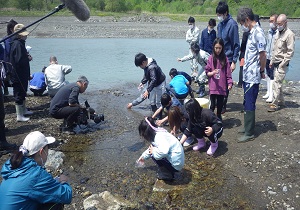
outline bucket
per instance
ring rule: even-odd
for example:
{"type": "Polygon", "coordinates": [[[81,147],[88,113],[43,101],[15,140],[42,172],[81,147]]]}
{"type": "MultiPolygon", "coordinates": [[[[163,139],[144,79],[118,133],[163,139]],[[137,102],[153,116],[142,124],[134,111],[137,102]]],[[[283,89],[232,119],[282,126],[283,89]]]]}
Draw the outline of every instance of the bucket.
{"type": "MultiPolygon", "coordinates": [[[[205,98],[195,98],[198,102],[202,108],[204,108],[208,109],[209,107],[209,100],[205,98]]],[[[189,101],[191,99],[185,99],[184,102],[185,103],[189,101]]]]}

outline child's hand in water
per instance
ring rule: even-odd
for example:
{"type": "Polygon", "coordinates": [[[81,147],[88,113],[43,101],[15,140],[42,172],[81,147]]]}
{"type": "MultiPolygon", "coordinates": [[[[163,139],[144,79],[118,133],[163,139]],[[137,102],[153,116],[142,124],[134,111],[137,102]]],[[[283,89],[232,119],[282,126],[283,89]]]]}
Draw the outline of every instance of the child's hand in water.
{"type": "Polygon", "coordinates": [[[206,135],[209,136],[211,135],[213,131],[212,127],[206,127],[205,132],[206,135]]]}

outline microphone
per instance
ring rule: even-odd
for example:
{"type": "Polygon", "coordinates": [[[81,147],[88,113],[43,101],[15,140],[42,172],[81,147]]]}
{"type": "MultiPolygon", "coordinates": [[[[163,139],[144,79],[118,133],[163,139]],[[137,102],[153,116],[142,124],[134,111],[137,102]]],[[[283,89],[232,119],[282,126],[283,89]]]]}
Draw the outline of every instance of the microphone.
{"type": "Polygon", "coordinates": [[[82,0],[61,0],[65,5],[79,20],[84,21],[88,20],[90,17],[90,11],[88,7],[84,1],[82,0]]]}

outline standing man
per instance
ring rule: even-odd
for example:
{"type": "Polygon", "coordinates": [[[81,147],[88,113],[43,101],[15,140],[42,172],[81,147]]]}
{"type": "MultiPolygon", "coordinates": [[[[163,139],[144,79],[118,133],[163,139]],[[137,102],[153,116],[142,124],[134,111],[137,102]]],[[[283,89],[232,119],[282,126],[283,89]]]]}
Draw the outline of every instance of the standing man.
{"type": "Polygon", "coordinates": [[[266,102],[271,103],[273,100],[273,87],[272,89],[274,78],[274,66],[270,66],[271,53],[272,53],[274,47],[274,43],[275,37],[277,30],[276,22],[278,15],[274,14],[275,15],[270,16],[269,21],[270,25],[270,29],[268,31],[268,35],[267,40],[268,38],[267,45],[267,58],[266,67],[267,75],[268,77],[266,78],[267,84],[267,92],[263,97],[265,100],[266,98],[266,102]]]}
{"type": "Polygon", "coordinates": [[[246,46],[245,57],[244,56],[245,62],[243,70],[244,105],[244,128],[240,132],[245,134],[242,137],[238,138],[238,142],[246,142],[254,138],[256,100],[258,95],[261,78],[265,78],[266,54],[266,38],[262,29],[257,23],[254,19],[254,15],[251,8],[242,8],[238,10],[237,20],[242,26],[243,32],[250,31],[247,42],[246,46]]]}
{"type": "Polygon", "coordinates": [[[273,112],[277,111],[280,106],[282,107],[286,105],[285,104],[282,88],[282,83],[285,77],[291,58],[293,57],[295,44],[295,35],[287,26],[287,18],[285,14],[280,14],[277,19],[276,23],[278,31],[277,31],[274,43],[274,47],[271,58],[270,64],[270,68],[274,67],[274,72],[273,95],[273,100],[268,111],[273,112]]]}
{"type": "Polygon", "coordinates": [[[60,88],[67,84],[68,82],[65,81],[65,75],[71,72],[72,71],[72,67],[68,65],[62,65],[58,64],[57,58],[55,56],[51,56],[49,60],[50,61],[50,65],[45,69],[45,78],[47,86],[49,96],[52,98],[53,98],[60,88]]]}
{"type": "MultiPolygon", "coordinates": [[[[11,144],[7,142],[5,132],[5,125],[4,121],[5,117],[4,102],[3,100],[4,96],[2,90],[2,81],[0,78],[0,151],[5,150],[9,150],[17,148],[15,144],[11,144]]],[[[2,65],[1,62],[0,65],[2,65]]]]}
{"type": "MultiPolygon", "coordinates": [[[[199,40],[200,32],[199,28],[195,26],[195,21],[194,17],[189,17],[188,21],[189,29],[186,33],[186,41],[188,42],[189,46],[189,54],[192,55],[191,49],[191,45],[194,43],[199,43],[199,40]]],[[[198,65],[195,59],[192,59],[190,63],[191,65],[191,69],[192,71],[191,76],[195,78],[198,74],[198,65]]]]}
{"type": "Polygon", "coordinates": [[[74,130],[73,129],[73,123],[76,123],[81,110],[81,107],[79,103],[79,98],[78,100],[79,93],[83,93],[85,92],[87,88],[89,83],[88,79],[84,76],[80,76],[76,82],[68,84],[61,88],[53,98],[52,98],[49,111],[51,116],[57,119],[64,119],[64,123],[61,131],[66,134],[70,134],[71,135],[75,134],[74,130]]]}
{"type": "MultiPolygon", "coordinates": [[[[216,9],[216,13],[219,21],[220,21],[217,27],[218,30],[217,37],[223,39],[225,47],[225,53],[229,61],[230,65],[231,72],[233,72],[234,71],[236,67],[236,63],[239,57],[240,45],[238,29],[238,25],[237,23],[232,17],[229,13],[229,9],[227,3],[222,1],[220,1],[216,9]]],[[[222,113],[226,113],[226,108],[229,92],[228,88],[227,91],[227,95],[225,96],[223,106],[222,113]]]]}

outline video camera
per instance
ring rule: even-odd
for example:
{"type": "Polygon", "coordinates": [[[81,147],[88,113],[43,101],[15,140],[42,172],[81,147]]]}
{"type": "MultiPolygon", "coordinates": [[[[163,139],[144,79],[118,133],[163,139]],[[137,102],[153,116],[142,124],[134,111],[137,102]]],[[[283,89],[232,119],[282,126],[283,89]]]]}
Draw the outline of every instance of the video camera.
{"type": "Polygon", "coordinates": [[[94,109],[90,107],[89,103],[86,100],[85,102],[85,108],[82,108],[80,113],[78,117],[78,125],[83,124],[83,125],[87,125],[89,119],[93,120],[96,124],[101,123],[99,122],[104,121],[104,115],[102,114],[96,114],[94,109]]]}

